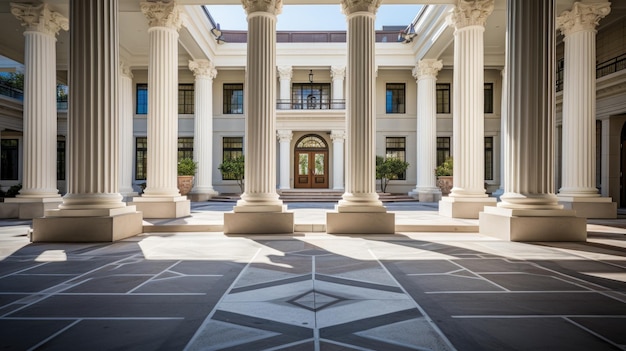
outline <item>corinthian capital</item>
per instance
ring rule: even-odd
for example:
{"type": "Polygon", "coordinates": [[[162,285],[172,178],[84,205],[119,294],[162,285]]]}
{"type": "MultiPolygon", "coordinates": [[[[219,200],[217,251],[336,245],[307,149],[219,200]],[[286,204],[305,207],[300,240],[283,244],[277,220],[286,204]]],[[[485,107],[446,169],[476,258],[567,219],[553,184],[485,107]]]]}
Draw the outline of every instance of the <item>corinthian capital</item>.
{"type": "Polygon", "coordinates": [[[453,10],[453,11],[447,19],[449,24],[457,29],[475,25],[484,26],[487,18],[492,12],[494,8],[494,0],[458,0],[453,10]]]}
{"type": "Polygon", "coordinates": [[[292,66],[280,66],[276,69],[278,70],[279,78],[282,79],[292,79],[293,71],[293,70],[292,66]]]}
{"type": "Polygon", "coordinates": [[[414,78],[418,80],[424,77],[430,76],[431,77],[436,77],[439,71],[442,69],[443,65],[441,60],[429,59],[424,59],[419,61],[417,65],[413,68],[412,73],[414,78]]]}
{"type": "Polygon", "coordinates": [[[367,12],[375,14],[380,6],[383,0],[341,0],[342,10],[344,14],[349,15],[356,12],[367,12]]]}
{"type": "Polygon", "coordinates": [[[189,68],[193,73],[196,78],[205,78],[214,79],[217,75],[217,71],[214,67],[213,63],[211,61],[202,59],[198,59],[193,61],[189,61],[189,68]]]}
{"type": "Polygon", "coordinates": [[[140,3],[141,10],[149,21],[149,27],[170,27],[179,30],[182,25],[183,21],[181,10],[175,1],[167,2],[158,1],[156,2],[144,2],[140,3]]]}
{"type": "Polygon", "coordinates": [[[28,31],[36,31],[56,36],[61,29],[65,30],[69,30],[69,23],[68,19],[60,14],[49,9],[48,4],[44,3],[36,6],[31,4],[15,3],[11,3],[11,12],[16,18],[22,22],[22,26],[26,26],[28,31]]]}
{"type": "Polygon", "coordinates": [[[244,9],[248,15],[255,12],[266,12],[271,14],[276,15],[280,14],[282,10],[282,4],[283,6],[282,0],[241,0],[244,9]]]}
{"type": "Polygon", "coordinates": [[[609,14],[611,10],[611,2],[595,3],[587,3],[575,2],[571,11],[564,11],[561,15],[557,17],[556,22],[557,27],[564,36],[583,30],[595,30],[600,20],[609,14]]]}

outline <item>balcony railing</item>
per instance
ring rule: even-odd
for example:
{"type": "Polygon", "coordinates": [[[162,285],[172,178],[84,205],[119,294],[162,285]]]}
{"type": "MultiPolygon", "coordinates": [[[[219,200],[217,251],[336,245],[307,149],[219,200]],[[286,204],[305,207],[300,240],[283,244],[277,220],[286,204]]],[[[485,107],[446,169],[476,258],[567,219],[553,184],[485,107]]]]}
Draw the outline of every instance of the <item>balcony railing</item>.
{"type": "Polygon", "coordinates": [[[23,91],[3,84],[0,84],[0,95],[6,96],[12,98],[23,101],[24,96],[23,95],[23,91]]]}
{"type": "Polygon", "coordinates": [[[277,109],[280,110],[328,110],[345,109],[345,100],[341,99],[341,100],[336,99],[334,100],[308,101],[277,100],[277,109]]]}
{"type": "MultiPolygon", "coordinates": [[[[616,57],[598,64],[596,66],[596,78],[598,78],[626,69],[626,53],[616,57]]],[[[563,80],[564,76],[563,73],[564,70],[563,59],[560,59],[557,64],[556,75],[556,91],[563,91],[563,80]]]]}

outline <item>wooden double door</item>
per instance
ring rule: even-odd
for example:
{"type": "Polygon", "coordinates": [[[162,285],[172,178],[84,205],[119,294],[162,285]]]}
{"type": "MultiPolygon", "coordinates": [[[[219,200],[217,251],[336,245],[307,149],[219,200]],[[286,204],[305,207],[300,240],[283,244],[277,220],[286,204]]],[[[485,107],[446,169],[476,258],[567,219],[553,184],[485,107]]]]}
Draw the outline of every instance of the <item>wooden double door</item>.
{"type": "Polygon", "coordinates": [[[294,187],[297,188],[328,188],[328,150],[296,150],[295,152],[294,187]]]}

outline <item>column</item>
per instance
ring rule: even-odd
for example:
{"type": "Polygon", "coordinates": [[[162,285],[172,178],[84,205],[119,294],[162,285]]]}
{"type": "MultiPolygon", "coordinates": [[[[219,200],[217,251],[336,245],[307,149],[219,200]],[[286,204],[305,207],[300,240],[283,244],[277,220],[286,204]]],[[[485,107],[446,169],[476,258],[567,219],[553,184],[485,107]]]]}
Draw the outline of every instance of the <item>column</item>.
{"type": "Polygon", "coordinates": [[[504,133],[506,129],[507,115],[507,104],[508,106],[507,97],[506,67],[501,70],[502,84],[501,111],[501,117],[500,140],[500,187],[493,194],[493,196],[499,199],[504,192],[505,169],[504,165],[505,161],[506,149],[506,137],[504,133]]]}
{"type": "Polygon", "coordinates": [[[345,131],[341,130],[332,130],[330,136],[333,143],[333,190],[344,190],[344,145],[346,136],[345,131]]]}
{"type": "Polygon", "coordinates": [[[344,92],[344,82],[346,71],[346,66],[331,66],[332,90],[332,103],[333,109],[345,109],[344,92]]]}
{"type": "Polygon", "coordinates": [[[70,1],[69,11],[73,29],[70,31],[69,80],[68,151],[69,159],[68,180],[68,191],[58,209],[45,211],[45,218],[34,218],[33,223],[32,241],[113,241],[137,234],[142,232],[142,215],[132,206],[126,206],[118,192],[119,134],[119,86],[118,1],[104,0],[70,1]]]}
{"type": "Polygon", "coordinates": [[[563,12],[557,19],[557,25],[564,37],[565,56],[563,100],[563,133],[562,186],[559,192],[559,201],[567,208],[575,209],[578,216],[589,218],[616,218],[616,203],[612,203],[611,198],[601,197],[596,187],[596,63],[596,29],[599,21],[611,12],[610,2],[596,3],[586,3],[576,2],[570,11],[563,12]]]}
{"type": "Polygon", "coordinates": [[[275,126],[276,102],[276,27],[277,16],[282,10],[282,0],[241,0],[247,15],[248,31],[246,75],[244,102],[246,114],[244,156],[245,154],[245,190],[232,213],[226,213],[224,217],[224,233],[293,233],[293,212],[287,212],[276,190],[276,130],[275,126]]]}
{"type": "Polygon", "coordinates": [[[341,0],[342,9],[347,18],[347,70],[346,129],[347,133],[346,152],[346,178],[345,191],[334,212],[327,212],[327,233],[377,232],[382,233],[393,233],[395,229],[395,216],[387,213],[376,192],[375,159],[376,128],[375,113],[375,38],[374,25],[376,12],[383,0],[341,0]]]}
{"type": "Polygon", "coordinates": [[[149,22],[148,36],[149,40],[148,94],[147,139],[147,171],[146,188],[142,196],[134,198],[134,203],[143,214],[145,218],[176,218],[190,215],[190,203],[185,196],[181,196],[177,187],[178,108],[178,31],[182,25],[181,10],[177,3],[173,2],[144,2],[140,4],[141,10],[149,22]]]}
{"type": "Polygon", "coordinates": [[[278,66],[279,82],[279,109],[291,109],[291,81],[293,73],[293,70],[291,66],[278,66]]]}
{"type": "Polygon", "coordinates": [[[195,177],[195,183],[190,195],[192,201],[205,201],[218,194],[213,188],[212,183],[213,159],[212,161],[213,145],[213,80],[217,76],[217,71],[214,67],[213,63],[207,60],[200,59],[189,62],[189,69],[194,73],[195,79],[195,96],[194,100],[195,104],[194,109],[195,114],[194,123],[194,160],[199,165],[195,177]]]}
{"type": "Polygon", "coordinates": [[[455,27],[454,38],[453,117],[453,149],[454,158],[453,175],[453,187],[449,196],[441,200],[439,204],[439,214],[444,216],[458,218],[478,218],[478,213],[486,206],[495,206],[496,199],[487,197],[484,185],[484,56],[483,34],[487,17],[492,13],[494,6],[494,0],[475,0],[471,1],[459,0],[448,19],[449,23],[455,27]]]}
{"type": "Polygon", "coordinates": [[[436,176],[434,172],[436,166],[437,146],[436,91],[436,78],[438,73],[443,67],[441,60],[428,59],[420,60],[412,72],[417,81],[417,173],[416,188],[409,194],[415,197],[421,202],[434,202],[441,199],[441,192],[436,183],[436,176]]]}
{"type": "Polygon", "coordinates": [[[120,63],[120,86],[119,97],[120,105],[119,122],[120,127],[119,131],[120,135],[119,137],[120,179],[120,192],[124,198],[131,198],[138,195],[132,188],[133,171],[133,157],[134,149],[133,142],[134,138],[133,133],[133,106],[132,99],[133,95],[132,82],[133,75],[131,69],[125,63],[120,63]]]}
{"type": "Polygon", "coordinates": [[[56,36],[61,29],[68,30],[68,19],[49,9],[47,4],[38,5],[11,3],[11,12],[27,28],[24,32],[25,42],[23,121],[23,171],[22,188],[15,199],[7,199],[7,202],[19,203],[19,218],[33,218],[43,216],[45,209],[56,208],[62,201],[58,193],[56,181],[57,116],[56,101],[56,36]]]}
{"type": "Polygon", "coordinates": [[[505,134],[506,138],[505,173],[505,191],[497,207],[487,207],[480,213],[479,226],[480,233],[514,241],[574,241],[586,239],[586,220],[575,216],[575,211],[561,209],[554,192],[554,146],[555,122],[554,49],[555,45],[554,2],[541,0],[508,0],[506,83],[508,106],[505,134]]]}
{"type": "Polygon", "coordinates": [[[290,189],[290,158],[291,142],[293,134],[291,130],[278,130],[277,135],[279,142],[279,155],[280,159],[279,168],[279,189],[290,189]]]}

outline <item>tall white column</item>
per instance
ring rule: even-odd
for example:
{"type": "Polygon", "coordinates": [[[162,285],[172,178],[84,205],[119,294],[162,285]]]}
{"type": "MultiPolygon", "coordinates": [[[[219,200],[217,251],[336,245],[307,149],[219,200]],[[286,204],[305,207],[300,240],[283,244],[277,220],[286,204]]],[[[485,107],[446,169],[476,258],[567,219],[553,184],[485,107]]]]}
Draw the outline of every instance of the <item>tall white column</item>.
{"type": "Polygon", "coordinates": [[[436,167],[437,146],[436,121],[436,79],[438,72],[443,68],[442,60],[427,59],[420,60],[412,72],[417,81],[417,158],[416,162],[417,168],[417,173],[416,188],[410,193],[418,198],[419,202],[433,202],[441,199],[441,192],[436,183],[436,177],[434,171],[436,167]]]}
{"type": "Polygon", "coordinates": [[[280,159],[279,166],[279,189],[290,189],[290,165],[291,145],[290,143],[292,139],[293,134],[291,130],[278,130],[277,135],[279,142],[279,155],[280,159]]]}
{"type": "Polygon", "coordinates": [[[341,130],[332,130],[330,136],[333,143],[333,190],[344,190],[344,145],[346,136],[345,131],[341,130]]]}
{"type": "Polygon", "coordinates": [[[291,80],[293,75],[293,71],[292,66],[278,66],[279,82],[279,93],[280,109],[291,109],[291,80]]]}
{"type": "Polygon", "coordinates": [[[508,101],[507,92],[506,71],[506,67],[501,70],[502,84],[501,109],[501,117],[500,140],[500,185],[498,189],[493,194],[494,197],[498,198],[504,193],[505,175],[505,167],[504,167],[506,151],[506,136],[503,132],[506,130],[508,101]]]}
{"type": "Polygon", "coordinates": [[[449,23],[455,27],[454,38],[453,119],[453,152],[454,156],[453,179],[454,185],[449,196],[440,201],[439,214],[446,216],[458,218],[478,218],[478,214],[484,206],[491,206],[495,205],[496,200],[487,196],[484,185],[484,52],[483,35],[487,18],[493,12],[494,0],[475,0],[471,1],[459,0],[456,5],[453,12],[448,18],[449,23]]]}
{"type": "Polygon", "coordinates": [[[195,104],[194,109],[195,113],[194,124],[194,160],[198,163],[198,168],[195,177],[195,184],[189,196],[195,201],[205,201],[217,194],[212,185],[212,179],[213,163],[212,159],[213,147],[213,79],[217,76],[217,71],[214,67],[213,63],[207,60],[198,59],[194,61],[189,61],[189,69],[194,73],[195,79],[195,104]]]}
{"type": "Polygon", "coordinates": [[[332,106],[335,109],[345,108],[344,93],[344,82],[346,71],[346,66],[331,66],[332,90],[332,98],[333,102],[332,106]]]}
{"type": "Polygon", "coordinates": [[[34,5],[28,4],[11,3],[11,12],[26,28],[24,33],[25,39],[25,56],[23,118],[23,171],[22,188],[18,196],[19,200],[42,202],[44,198],[54,198],[53,202],[60,202],[56,181],[56,154],[57,132],[56,85],[56,36],[61,29],[68,30],[68,19],[56,12],[50,10],[47,4],[34,5]]]}
{"type": "Polygon", "coordinates": [[[132,187],[133,151],[133,112],[132,95],[133,97],[132,81],[133,75],[131,69],[122,62],[120,65],[120,85],[119,96],[120,106],[119,119],[120,127],[119,132],[120,134],[119,139],[120,177],[119,181],[120,187],[119,191],[125,198],[130,197],[137,196],[132,187]]]}
{"type": "Polygon", "coordinates": [[[44,218],[34,218],[32,241],[112,241],[140,233],[142,229],[142,215],[132,206],[126,206],[118,192],[119,162],[119,106],[119,56],[118,33],[118,0],[93,0],[89,1],[71,0],[69,10],[72,26],[70,33],[69,83],[68,150],[69,155],[68,190],[58,210],[47,210],[44,218]]]}
{"type": "Polygon", "coordinates": [[[507,93],[508,107],[505,134],[507,143],[505,161],[505,191],[497,207],[485,207],[484,212],[480,213],[479,227],[480,233],[516,241],[565,241],[586,239],[586,224],[584,219],[576,217],[574,211],[563,210],[554,193],[554,150],[555,122],[554,50],[555,46],[554,2],[541,0],[508,0],[507,44],[507,93]]]}
{"type": "Polygon", "coordinates": [[[586,3],[576,2],[570,11],[563,12],[557,19],[557,25],[564,37],[565,55],[563,101],[563,129],[562,186],[559,192],[559,200],[568,208],[576,209],[579,216],[594,218],[605,217],[611,212],[609,218],[616,218],[616,210],[606,207],[612,200],[608,198],[601,198],[596,187],[596,61],[596,29],[598,22],[610,13],[610,2],[586,3]],[[593,202],[597,202],[597,209],[590,208],[593,202]]]}

